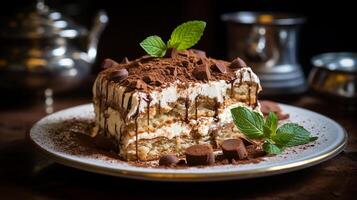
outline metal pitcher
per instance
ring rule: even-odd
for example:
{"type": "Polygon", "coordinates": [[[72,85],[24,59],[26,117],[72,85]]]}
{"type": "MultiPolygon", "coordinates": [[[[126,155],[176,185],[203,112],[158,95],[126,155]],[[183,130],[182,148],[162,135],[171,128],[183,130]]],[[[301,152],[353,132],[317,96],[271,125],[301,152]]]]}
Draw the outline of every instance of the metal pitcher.
{"type": "Polygon", "coordinates": [[[78,25],[58,12],[50,9],[45,4],[40,0],[31,7],[16,13],[15,15],[0,22],[0,88],[10,89],[14,90],[18,89],[33,90],[38,91],[49,87],[55,91],[64,91],[78,86],[90,73],[92,64],[95,60],[97,53],[97,46],[99,38],[108,21],[108,17],[104,11],[101,11],[96,15],[92,29],[89,31],[82,26],[78,25]]]}
{"type": "Polygon", "coordinates": [[[231,60],[238,56],[245,60],[259,76],[263,87],[263,94],[279,94],[298,93],[303,92],[306,88],[306,82],[300,65],[297,60],[297,46],[299,26],[306,20],[299,16],[289,14],[279,13],[247,12],[237,12],[222,15],[222,20],[227,22],[228,34],[228,55],[231,60]]]}

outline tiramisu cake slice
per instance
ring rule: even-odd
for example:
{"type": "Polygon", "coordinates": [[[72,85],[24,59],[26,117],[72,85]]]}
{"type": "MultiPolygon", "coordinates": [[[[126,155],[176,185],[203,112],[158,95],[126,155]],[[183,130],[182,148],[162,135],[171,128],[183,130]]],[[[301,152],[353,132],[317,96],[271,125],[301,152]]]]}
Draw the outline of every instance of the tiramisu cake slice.
{"type": "Polygon", "coordinates": [[[245,138],[233,124],[230,109],[239,106],[244,106],[254,110],[259,111],[257,96],[261,88],[258,77],[252,71],[242,60],[238,58],[230,62],[208,58],[203,51],[191,50],[178,51],[172,50],[162,58],[157,58],[145,56],[133,61],[124,60],[119,64],[107,58],[103,64],[104,70],[98,75],[93,88],[96,127],[94,129],[94,134],[101,134],[113,140],[117,145],[118,154],[125,160],[138,160],[145,161],[157,159],[162,155],[171,154],[182,155],[187,148],[195,144],[211,144],[213,148],[218,148],[224,139],[245,138]]]}

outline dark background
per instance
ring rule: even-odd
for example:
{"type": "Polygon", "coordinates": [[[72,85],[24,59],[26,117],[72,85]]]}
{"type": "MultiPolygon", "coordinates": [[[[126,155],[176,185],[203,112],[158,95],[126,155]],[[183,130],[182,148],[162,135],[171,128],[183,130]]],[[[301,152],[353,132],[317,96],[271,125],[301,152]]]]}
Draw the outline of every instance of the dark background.
{"type": "MultiPolygon", "coordinates": [[[[43,103],[29,105],[30,98],[10,99],[3,103],[10,94],[1,90],[0,111],[0,199],[142,199],[240,199],[355,199],[357,187],[357,121],[354,113],[349,114],[340,110],[343,104],[335,103],[325,98],[315,98],[306,94],[287,99],[275,98],[280,102],[316,111],[337,121],[349,134],[348,145],[344,152],[329,161],[300,171],[265,178],[212,183],[214,182],[193,184],[183,183],[149,182],[123,179],[95,174],[52,163],[47,159],[36,153],[26,137],[29,129],[36,121],[46,115],[43,103]]],[[[209,56],[226,59],[226,31],[224,23],[219,18],[222,13],[247,10],[260,11],[281,11],[299,13],[307,17],[307,22],[303,27],[300,39],[300,60],[306,72],[310,69],[310,58],[319,53],[331,51],[357,51],[356,8],[354,0],[314,1],[292,0],[187,0],[177,1],[99,0],[95,1],[81,0],[49,0],[45,2],[53,9],[59,10],[77,22],[89,27],[95,12],[101,8],[108,12],[110,22],[100,41],[98,60],[93,74],[99,70],[98,63],[107,56],[120,61],[125,55],[132,59],[145,53],[139,46],[139,42],[149,35],[158,34],[166,40],[174,27],[187,20],[200,19],[207,21],[208,25],[203,38],[196,47],[205,50],[209,56]]],[[[64,98],[55,98],[55,111],[91,101],[90,83],[85,88],[87,96],[83,96],[83,92],[72,93],[64,98]]],[[[0,20],[15,13],[17,9],[28,6],[33,0],[11,0],[2,2],[0,9],[0,20]]]]}
{"type": "MultiPolygon", "coordinates": [[[[147,1],[130,0],[126,1],[114,1],[104,0],[98,1],[76,0],[52,0],[46,2],[51,8],[62,12],[80,24],[84,24],[89,28],[96,11],[100,9],[106,10],[109,16],[110,22],[101,39],[99,46],[98,60],[94,71],[98,71],[98,62],[108,57],[120,60],[126,55],[130,60],[145,53],[139,46],[139,42],[149,35],[156,34],[167,40],[172,30],[179,24],[185,21],[196,19],[205,20],[208,24],[204,36],[195,48],[205,50],[209,56],[226,59],[227,55],[226,40],[226,30],[225,25],[220,19],[220,15],[227,12],[252,10],[253,11],[276,11],[291,12],[301,14],[307,18],[307,22],[302,28],[299,45],[299,59],[307,73],[311,67],[309,62],[312,56],[323,52],[340,51],[356,51],[357,34],[356,23],[356,8],[353,1],[348,0],[328,1],[278,0],[213,0],[147,1]]],[[[1,17],[13,14],[18,9],[34,2],[27,0],[13,0],[1,6],[1,17]]]]}

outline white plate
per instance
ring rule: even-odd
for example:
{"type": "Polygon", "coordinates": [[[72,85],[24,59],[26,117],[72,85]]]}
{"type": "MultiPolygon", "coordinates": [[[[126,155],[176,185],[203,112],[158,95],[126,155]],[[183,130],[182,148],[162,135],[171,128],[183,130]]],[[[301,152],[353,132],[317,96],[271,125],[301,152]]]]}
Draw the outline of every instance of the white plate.
{"type": "Polygon", "coordinates": [[[304,109],[292,106],[281,104],[280,105],[285,112],[290,114],[289,121],[301,124],[314,135],[319,137],[317,141],[304,146],[300,146],[287,149],[280,155],[266,158],[261,162],[253,164],[232,165],[218,166],[199,168],[194,167],[190,168],[180,169],[147,168],[130,165],[124,162],[114,162],[110,159],[103,159],[89,153],[84,155],[74,154],[59,145],[51,135],[50,132],[56,129],[61,121],[76,118],[90,119],[94,117],[93,108],[92,104],[87,104],[63,110],[45,117],[35,124],[30,131],[30,138],[37,147],[50,158],[59,163],[73,167],[93,172],[123,177],[139,179],[167,181],[208,181],[240,179],[265,176],[284,173],[301,169],[320,163],[333,157],[343,150],[347,140],[347,135],[344,129],[337,123],[331,119],[317,113],[304,109]]]}

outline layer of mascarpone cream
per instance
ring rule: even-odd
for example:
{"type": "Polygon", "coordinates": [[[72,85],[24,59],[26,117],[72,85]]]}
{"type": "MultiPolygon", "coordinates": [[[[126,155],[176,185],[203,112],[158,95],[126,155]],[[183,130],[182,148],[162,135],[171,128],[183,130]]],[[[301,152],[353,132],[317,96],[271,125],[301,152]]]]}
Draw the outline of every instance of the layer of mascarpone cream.
{"type": "MultiPolygon", "coordinates": [[[[165,109],[171,103],[175,102],[179,99],[188,97],[190,101],[194,101],[197,96],[205,96],[211,98],[216,98],[219,103],[222,103],[226,94],[226,90],[231,88],[232,84],[228,83],[224,80],[217,81],[209,81],[205,83],[200,82],[190,83],[190,86],[186,89],[178,89],[179,85],[183,84],[178,81],[175,82],[166,87],[159,90],[154,90],[150,92],[151,101],[150,105],[155,105],[160,104],[160,107],[165,109]]],[[[96,85],[101,83],[106,85],[108,88],[108,94],[113,94],[114,96],[110,97],[119,105],[123,105],[122,109],[126,110],[130,108],[125,117],[129,120],[138,110],[140,114],[141,113],[146,111],[148,104],[140,102],[143,99],[147,99],[148,94],[140,91],[136,91],[133,93],[127,93],[123,94],[126,90],[126,86],[120,86],[119,84],[113,83],[107,84],[106,81],[108,80],[102,81],[99,79],[103,78],[99,76],[96,80],[94,85],[93,90],[94,97],[101,96],[97,94],[96,85]]],[[[254,83],[258,85],[260,92],[261,88],[259,79],[256,75],[251,69],[247,67],[248,68],[242,68],[235,71],[236,78],[233,84],[234,85],[240,84],[244,82],[249,82],[254,83]]]]}

